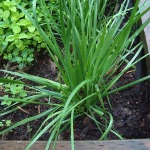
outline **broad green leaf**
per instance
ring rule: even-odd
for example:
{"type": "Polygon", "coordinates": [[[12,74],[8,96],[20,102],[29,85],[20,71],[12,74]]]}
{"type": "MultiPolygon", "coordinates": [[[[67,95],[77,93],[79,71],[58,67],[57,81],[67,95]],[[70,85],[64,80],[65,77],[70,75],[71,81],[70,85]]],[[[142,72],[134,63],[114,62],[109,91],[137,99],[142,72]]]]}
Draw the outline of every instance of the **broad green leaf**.
{"type": "Polygon", "coordinates": [[[25,58],[28,56],[27,50],[24,50],[21,55],[24,59],[25,58]]]}
{"type": "Polygon", "coordinates": [[[39,36],[36,36],[32,38],[39,43],[43,41],[42,40],[39,36]]]}
{"type": "Polygon", "coordinates": [[[9,0],[6,0],[3,2],[4,6],[11,7],[15,5],[15,3],[14,2],[9,0]]]}
{"type": "Polygon", "coordinates": [[[9,26],[9,21],[7,20],[0,22],[0,28],[8,28],[9,26]]]}
{"type": "Polygon", "coordinates": [[[11,27],[14,33],[20,33],[21,32],[21,28],[17,25],[13,25],[13,23],[11,27]]]}
{"type": "Polygon", "coordinates": [[[16,12],[17,11],[16,6],[12,6],[9,8],[12,12],[16,12]]]}
{"type": "Polygon", "coordinates": [[[35,31],[35,27],[32,25],[28,27],[29,32],[33,33],[35,31]]]}
{"type": "Polygon", "coordinates": [[[12,101],[3,100],[1,103],[1,105],[8,105],[8,106],[12,104],[12,101]]]}
{"type": "Polygon", "coordinates": [[[33,33],[28,32],[27,35],[29,40],[30,39],[32,38],[36,35],[33,33]]]}
{"type": "Polygon", "coordinates": [[[44,48],[46,47],[46,43],[41,43],[41,47],[44,48]]]}
{"type": "Polygon", "coordinates": [[[16,47],[19,48],[23,45],[23,41],[19,39],[16,39],[14,43],[15,43],[16,47]]]}
{"type": "Polygon", "coordinates": [[[19,66],[18,67],[20,70],[24,68],[26,65],[25,63],[19,62],[19,66]]]}
{"type": "Polygon", "coordinates": [[[3,16],[3,20],[9,19],[8,18],[10,15],[10,11],[6,10],[5,10],[2,15],[3,16]]]}
{"type": "Polygon", "coordinates": [[[22,19],[20,20],[16,23],[20,26],[27,26],[31,25],[31,22],[29,20],[25,19],[22,19]]]}
{"type": "Polygon", "coordinates": [[[8,36],[6,37],[6,41],[9,41],[10,42],[15,40],[15,36],[13,35],[8,36]]]}
{"type": "Polygon", "coordinates": [[[20,16],[21,17],[19,13],[20,12],[14,12],[16,13],[12,13],[11,16],[11,21],[13,22],[17,22],[15,21],[19,20],[20,16]]]}
{"type": "Polygon", "coordinates": [[[18,93],[17,88],[15,84],[14,84],[10,86],[10,90],[13,95],[17,94],[18,93]]]}
{"type": "Polygon", "coordinates": [[[6,120],[6,126],[8,127],[12,124],[11,120],[6,120]]]}
{"type": "Polygon", "coordinates": [[[7,57],[10,61],[12,58],[12,54],[10,52],[7,56],[7,57]]]}
{"type": "Polygon", "coordinates": [[[32,57],[28,57],[27,60],[27,62],[32,62],[34,59],[32,57]]]}
{"type": "Polygon", "coordinates": [[[20,63],[22,61],[22,57],[16,57],[16,61],[20,63]]]}
{"type": "Polygon", "coordinates": [[[18,14],[21,16],[19,17],[24,17],[26,15],[23,13],[18,14]]]}
{"type": "Polygon", "coordinates": [[[27,39],[28,37],[29,36],[25,33],[21,33],[20,35],[19,33],[19,39],[27,39]]]}
{"type": "Polygon", "coordinates": [[[3,41],[2,44],[6,46],[7,44],[8,46],[8,41],[3,41]]]}
{"type": "Polygon", "coordinates": [[[20,51],[24,50],[27,46],[26,44],[22,44],[21,48],[20,46],[19,49],[20,51]]]}
{"type": "Polygon", "coordinates": [[[4,10],[0,9],[0,18],[4,17],[3,16],[3,11],[4,10]]]}
{"type": "Polygon", "coordinates": [[[3,28],[0,27],[0,35],[3,35],[3,28]]]}
{"type": "Polygon", "coordinates": [[[27,92],[26,91],[22,91],[20,96],[22,97],[26,97],[27,96],[27,92]]]}

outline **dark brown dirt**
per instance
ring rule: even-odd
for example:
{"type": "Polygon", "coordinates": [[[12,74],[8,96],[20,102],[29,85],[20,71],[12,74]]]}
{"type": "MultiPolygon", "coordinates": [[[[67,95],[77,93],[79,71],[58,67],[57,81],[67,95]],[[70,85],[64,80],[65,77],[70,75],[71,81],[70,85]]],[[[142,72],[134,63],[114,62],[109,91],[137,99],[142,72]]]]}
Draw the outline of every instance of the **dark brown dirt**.
{"type": "MultiPolygon", "coordinates": [[[[119,93],[115,94],[111,96],[112,104],[112,112],[114,117],[115,123],[114,121],[114,126],[117,130],[124,138],[129,139],[133,138],[137,139],[142,138],[149,138],[150,136],[150,95],[147,89],[142,89],[139,91],[136,90],[136,85],[135,87],[129,90],[123,91],[119,93]]],[[[146,88],[146,86],[144,87],[143,85],[143,88],[146,88]]]]}
{"type": "MultiPolygon", "coordinates": [[[[123,137],[127,139],[131,139],[150,138],[150,93],[148,89],[148,85],[146,81],[142,84],[137,85],[123,91],[116,93],[110,96],[110,100],[112,105],[112,110],[108,106],[109,111],[113,114],[114,120],[114,127],[123,137]]],[[[32,67],[28,71],[28,73],[50,79],[57,80],[57,70],[55,66],[50,59],[49,54],[39,54],[32,67]]],[[[90,125],[85,123],[86,117],[82,117],[75,121],[75,140],[96,140],[100,138],[100,134],[97,128],[91,123],[90,125]]],[[[9,133],[2,136],[2,139],[11,140],[29,140],[38,128],[42,122],[43,119],[37,120],[15,129],[9,133]]],[[[16,112],[10,114],[5,118],[0,118],[0,120],[6,120],[10,119],[13,124],[18,121],[23,119],[37,114],[49,108],[38,105],[28,105],[24,107],[23,106],[23,110],[20,109],[16,112]]],[[[119,81],[117,85],[127,84],[129,82],[134,81],[135,77],[135,73],[131,71],[124,74],[119,81]]],[[[66,130],[60,139],[68,139],[70,133],[66,130]]],[[[47,140],[50,134],[47,132],[39,140],[47,140]]],[[[0,58],[1,64],[0,68],[4,68],[2,64],[7,63],[0,58]]],[[[109,134],[109,139],[116,139],[115,135],[109,134]]],[[[5,74],[0,73],[1,78],[5,74]]],[[[1,131],[4,128],[0,128],[1,131]]]]}

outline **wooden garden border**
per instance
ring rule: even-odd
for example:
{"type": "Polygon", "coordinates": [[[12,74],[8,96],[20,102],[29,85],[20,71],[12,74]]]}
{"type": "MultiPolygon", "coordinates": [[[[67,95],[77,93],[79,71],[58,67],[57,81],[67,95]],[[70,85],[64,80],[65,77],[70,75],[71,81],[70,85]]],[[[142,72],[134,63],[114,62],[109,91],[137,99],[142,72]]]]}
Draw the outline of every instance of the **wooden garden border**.
{"type": "MultiPolygon", "coordinates": [[[[76,141],[75,144],[75,150],[150,150],[150,140],[148,139],[143,139],[141,140],[120,140],[102,141],[76,141]]],[[[25,148],[29,142],[25,141],[0,141],[0,150],[25,150],[25,148]]],[[[56,150],[71,150],[71,146],[70,141],[58,141],[56,145],[56,150]]],[[[31,148],[30,150],[45,150],[46,142],[47,141],[37,141],[31,148]]],[[[52,148],[51,146],[49,150],[53,149],[52,148]]]]}
{"type": "MultiPolygon", "coordinates": [[[[141,34],[140,39],[141,37],[141,42],[142,40],[144,44],[144,48],[145,52],[146,53],[150,52],[150,23],[144,30],[141,34]]],[[[143,24],[149,17],[150,19],[150,11],[146,13],[141,19],[141,20],[140,24],[143,24]]],[[[146,60],[147,66],[147,70],[149,75],[150,73],[150,56],[148,57],[147,58],[147,62],[146,60]]],[[[140,0],[140,5],[142,5],[145,1],[146,0],[140,0]]],[[[147,7],[150,7],[150,2],[148,6],[147,4],[147,7]]],[[[137,0],[133,0],[135,1],[137,0]]]]}
{"type": "MultiPolygon", "coordinates": [[[[75,150],[150,150],[150,139],[142,139],[140,140],[119,140],[101,141],[75,141],[75,150]]],[[[0,150],[25,150],[25,148],[28,144],[30,142],[26,141],[9,141],[1,140],[0,143],[0,150]]],[[[145,53],[150,52],[150,23],[144,30],[141,35],[141,39],[144,43],[144,47],[145,53]]],[[[70,141],[58,141],[56,145],[56,150],[71,150],[71,148],[70,141]]],[[[44,150],[46,145],[46,141],[37,141],[32,147],[30,150],[44,150]]],[[[142,17],[141,22],[142,23],[144,23],[146,19],[148,19],[150,16],[150,10],[147,14],[142,17]]],[[[149,75],[150,73],[150,57],[148,57],[147,60],[147,68],[149,75]]],[[[141,4],[146,0],[141,0],[140,4],[141,4]]],[[[150,5],[146,7],[150,7],[150,5]]],[[[49,149],[51,150],[51,148],[49,149]]]]}

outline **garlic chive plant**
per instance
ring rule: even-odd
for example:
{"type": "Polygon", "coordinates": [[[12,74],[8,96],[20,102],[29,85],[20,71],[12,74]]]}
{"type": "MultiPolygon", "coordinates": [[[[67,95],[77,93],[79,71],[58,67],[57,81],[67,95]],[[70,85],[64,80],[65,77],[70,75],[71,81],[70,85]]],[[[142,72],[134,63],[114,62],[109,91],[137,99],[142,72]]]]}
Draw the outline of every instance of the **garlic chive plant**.
{"type": "MultiPolygon", "coordinates": [[[[56,141],[58,137],[64,130],[69,128],[71,133],[70,137],[72,146],[72,150],[74,150],[74,120],[83,115],[86,115],[94,121],[101,134],[99,139],[102,140],[107,139],[108,132],[111,132],[120,138],[122,138],[113,128],[113,115],[107,111],[105,107],[106,102],[110,104],[109,95],[124,89],[137,83],[149,79],[150,75],[148,76],[123,86],[115,88],[115,84],[126,71],[135,66],[136,63],[149,55],[149,53],[137,60],[137,56],[141,51],[143,47],[141,42],[136,45],[133,45],[133,41],[146,26],[150,22],[150,18],[133,33],[131,32],[133,27],[150,8],[144,9],[144,5],[138,8],[139,0],[137,0],[133,8],[128,8],[129,0],[124,0],[119,9],[110,15],[106,15],[106,11],[108,0],[58,0],[59,6],[59,10],[57,11],[59,18],[54,18],[49,12],[44,0],[40,0],[40,7],[44,15],[46,27],[41,26],[38,22],[36,12],[36,0],[33,0],[33,10],[34,18],[23,8],[17,4],[17,5],[28,18],[36,28],[47,44],[47,48],[51,57],[55,63],[60,73],[60,78],[59,82],[53,81],[43,78],[23,73],[13,72],[2,70],[3,72],[27,79],[36,83],[41,86],[27,85],[24,82],[4,79],[0,79],[1,82],[8,82],[22,84],[35,90],[37,92],[23,99],[17,99],[0,97],[1,100],[6,100],[15,102],[15,105],[38,104],[49,106],[49,109],[35,116],[23,120],[0,132],[0,135],[21,125],[45,116],[45,119],[32,139],[26,150],[27,150],[48,130],[50,134],[49,139],[47,143],[46,150],[48,150],[52,141],[56,141]],[[49,101],[44,103],[38,100],[44,97],[49,98],[49,101]],[[116,72],[123,63],[125,66],[116,76],[116,72]],[[134,53],[133,57],[129,60],[126,58],[132,53],[134,53]],[[128,20],[123,24],[125,18],[128,13],[129,17],[128,20]],[[60,102],[56,103],[52,99],[56,98],[60,102]],[[49,34],[45,34],[45,27],[49,32],[49,34]],[[101,118],[101,122],[97,120],[97,115],[101,118]]],[[[3,112],[0,116],[16,111],[15,107],[9,107],[13,109],[3,112]]]]}

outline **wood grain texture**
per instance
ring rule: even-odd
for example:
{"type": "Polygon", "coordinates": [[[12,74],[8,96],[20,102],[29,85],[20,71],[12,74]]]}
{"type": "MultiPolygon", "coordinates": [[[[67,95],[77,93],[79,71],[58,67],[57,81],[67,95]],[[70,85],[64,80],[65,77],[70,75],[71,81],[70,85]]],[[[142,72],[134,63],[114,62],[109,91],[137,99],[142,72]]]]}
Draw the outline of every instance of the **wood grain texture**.
{"type": "MultiPolygon", "coordinates": [[[[125,140],[119,141],[121,140],[102,141],[76,141],[75,144],[75,150],[150,150],[150,139],[145,139],[140,140],[125,140]]],[[[0,150],[24,150],[28,143],[27,141],[0,141],[0,150]]],[[[56,145],[56,149],[54,150],[71,150],[71,148],[70,141],[58,141],[56,145]]],[[[30,150],[45,150],[46,142],[42,141],[37,141],[31,148],[30,150]]],[[[52,148],[48,149],[51,150],[52,148]]]]}
{"type": "MultiPolygon", "coordinates": [[[[140,35],[142,42],[143,40],[144,46],[145,53],[150,53],[150,25],[149,23],[141,34],[141,37],[140,35]]],[[[141,19],[141,23],[139,24],[143,24],[149,17],[150,19],[150,11],[148,11],[141,19]]],[[[146,58],[148,59],[146,60],[148,73],[150,76],[150,56],[146,58]]],[[[140,6],[141,5],[145,3],[145,0],[140,0],[139,8],[140,6]]],[[[144,6],[148,8],[149,6],[150,8],[150,3],[148,0],[149,3],[148,3],[144,6]]],[[[149,83],[150,85],[150,82],[149,83]]]]}
{"type": "MultiPolygon", "coordinates": [[[[146,41],[145,42],[147,51],[150,52],[150,23],[144,30],[144,37],[143,36],[142,34],[141,38],[146,38],[145,39],[146,41]]],[[[141,18],[141,22],[144,23],[149,17],[150,19],[150,11],[149,11],[141,18]]],[[[140,5],[144,4],[145,0],[141,0],[140,3],[140,5]]],[[[145,5],[147,8],[150,7],[150,2],[145,5]]]]}

